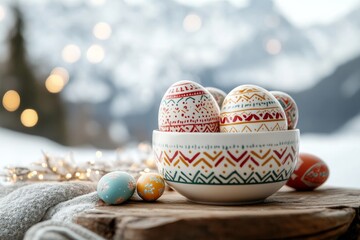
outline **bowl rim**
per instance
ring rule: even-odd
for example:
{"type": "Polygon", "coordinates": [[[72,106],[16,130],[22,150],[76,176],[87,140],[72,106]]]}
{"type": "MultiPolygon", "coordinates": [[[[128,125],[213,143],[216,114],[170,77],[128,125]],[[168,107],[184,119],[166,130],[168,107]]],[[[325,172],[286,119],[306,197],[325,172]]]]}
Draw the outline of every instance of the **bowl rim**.
{"type": "Polygon", "coordinates": [[[300,134],[300,129],[293,129],[280,131],[276,131],[256,132],[252,132],[242,133],[238,132],[234,133],[216,132],[169,132],[161,131],[157,129],[155,129],[154,131],[153,129],[153,134],[162,135],[184,136],[210,136],[208,137],[217,136],[245,136],[256,135],[261,136],[281,134],[300,134]]]}

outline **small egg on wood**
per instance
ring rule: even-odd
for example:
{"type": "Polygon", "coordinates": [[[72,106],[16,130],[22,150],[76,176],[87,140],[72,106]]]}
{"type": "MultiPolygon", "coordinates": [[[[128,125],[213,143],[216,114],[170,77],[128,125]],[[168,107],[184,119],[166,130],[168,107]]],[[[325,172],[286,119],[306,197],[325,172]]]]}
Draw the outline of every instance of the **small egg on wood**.
{"type": "Polygon", "coordinates": [[[120,204],[128,200],[133,194],[135,190],[136,184],[134,177],[127,173],[122,171],[114,171],[103,176],[99,181],[97,185],[97,192],[99,196],[105,203],[114,205],[116,204],[120,204]]]}
{"type": "Polygon", "coordinates": [[[298,162],[293,173],[290,178],[287,182],[286,185],[300,191],[305,191],[312,190],[322,185],[328,179],[329,175],[329,169],[325,162],[316,156],[306,153],[300,153],[298,162]]]}
{"type": "Polygon", "coordinates": [[[165,189],[165,183],[163,179],[159,174],[153,173],[143,173],[139,178],[137,182],[137,192],[138,194],[143,200],[148,201],[154,201],[158,199],[163,193],[165,189]]]}

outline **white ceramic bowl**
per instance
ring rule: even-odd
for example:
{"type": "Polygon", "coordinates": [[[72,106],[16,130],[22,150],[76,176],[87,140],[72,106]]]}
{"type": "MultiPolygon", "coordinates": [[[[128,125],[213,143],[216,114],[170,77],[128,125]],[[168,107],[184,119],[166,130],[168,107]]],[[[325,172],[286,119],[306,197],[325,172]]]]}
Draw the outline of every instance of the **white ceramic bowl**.
{"type": "Polygon", "coordinates": [[[263,200],[274,193],[282,187],[291,175],[298,159],[300,130],[292,130],[273,132],[249,133],[192,133],[162,132],[153,130],[153,149],[158,169],[168,184],[181,194],[190,200],[195,202],[211,204],[242,204],[258,202],[263,200]]]}

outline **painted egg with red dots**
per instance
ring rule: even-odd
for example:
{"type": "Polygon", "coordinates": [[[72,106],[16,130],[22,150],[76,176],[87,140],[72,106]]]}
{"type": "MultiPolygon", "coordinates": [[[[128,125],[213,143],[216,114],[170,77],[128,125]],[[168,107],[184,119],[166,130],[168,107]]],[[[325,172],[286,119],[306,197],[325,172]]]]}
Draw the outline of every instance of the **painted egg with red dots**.
{"type": "Polygon", "coordinates": [[[163,193],[165,189],[165,184],[164,180],[159,174],[153,173],[145,173],[140,176],[137,182],[137,192],[138,194],[143,200],[148,201],[154,201],[158,199],[163,193]]]}
{"type": "Polygon", "coordinates": [[[237,132],[256,132],[277,131],[288,130],[285,112],[277,99],[268,91],[258,86],[252,85],[242,85],[232,90],[226,97],[222,105],[220,115],[220,132],[236,133],[237,132]]]}
{"type": "Polygon", "coordinates": [[[167,132],[219,132],[219,118],[220,110],[218,105],[213,96],[202,86],[192,81],[184,80],[185,81],[180,81],[174,84],[167,90],[162,99],[160,105],[158,119],[159,130],[167,132]]]}
{"type": "Polygon", "coordinates": [[[120,204],[128,200],[133,194],[135,190],[136,184],[134,177],[127,173],[122,171],[115,171],[107,174],[102,177],[99,181],[97,185],[97,191],[99,198],[103,200],[105,203],[113,205],[120,204]]]}
{"type": "Polygon", "coordinates": [[[285,111],[288,125],[288,129],[295,129],[297,125],[298,121],[299,114],[297,105],[296,104],[296,103],[292,97],[286,93],[278,91],[271,91],[270,93],[274,95],[275,97],[279,102],[284,110],[285,111]]]}
{"type": "Polygon", "coordinates": [[[296,166],[294,171],[290,178],[287,182],[286,185],[300,191],[312,190],[320,186],[328,179],[329,175],[329,169],[325,162],[316,156],[311,154],[303,153],[299,153],[299,159],[296,166]]]}
{"type": "Polygon", "coordinates": [[[221,107],[223,102],[226,96],[226,93],[220,89],[213,87],[206,87],[206,88],[211,94],[215,99],[221,109],[221,107]]]}

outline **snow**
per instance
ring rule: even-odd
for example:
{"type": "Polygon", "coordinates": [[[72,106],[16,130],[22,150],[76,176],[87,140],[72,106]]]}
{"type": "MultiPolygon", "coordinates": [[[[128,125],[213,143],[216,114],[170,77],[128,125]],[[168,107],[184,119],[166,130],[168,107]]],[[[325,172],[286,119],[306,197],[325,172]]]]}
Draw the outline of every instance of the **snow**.
{"type": "Polygon", "coordinates": [[[337,132],[344,134],[356,134],[360,136],[360,114],[358,114],[358,115],[354,117],[349,121],[341,127],[341,129],[337,132]]]}
{"type": "MultiPolygon", "coordinates": [[[[360,156],[360,134],[344,132],[331,135],[301,135],[300,151],[311,153],[318,156],[326,162],[330,169],[330,177],[325,185],[331,186],[348,187],[360,188],[360,175],[357,170],[360,169],[360,160],[358,156],[360,156]]],[[[74,153],[74,159],[77,161],[94,160],[97,149],[89,147],[65,147],[46,139],[39,137],[27,135],[0,128],[0,135],[1,155],[0,168],[10,165],[27,165],[42,158],[41,149],[52,155],[57,156],[66,156],[70,152],[74,153]]],[[[103,151],[104,157],[111,160],[116,160],[116,152],[115,151],[103,151]]]]}
{"type": "Polygon", "coordinates": [[[0,129],[0,146],[1,152],[0,169],[1,169],[7,166],[26,166],[33,162],[41,160],[43,156],[42,152],[49,154],[56,157],[66,157],[72,154],[74,159],[79,162],[95,160],[96,158],[96,151],[101,151],[104,159],[109,159],[116,160],[116,150],[112,151],[97,149],[89,146],[77,147],[69,147],[63,146],[45,138],[24,134],[1,128],[0,129]]]}
{"type": "Polygon", "coordinates": [[[318,156],[328,164],[330,171],[330,176],[326,184],[332,186],[349,187],[360,188],[360,176],[359,172],[360,166],[360,134],[346,133],[338,133],[331,135],[307,135],[301,136],[300,152],[304,152],[311,153],[318,156]]]}

